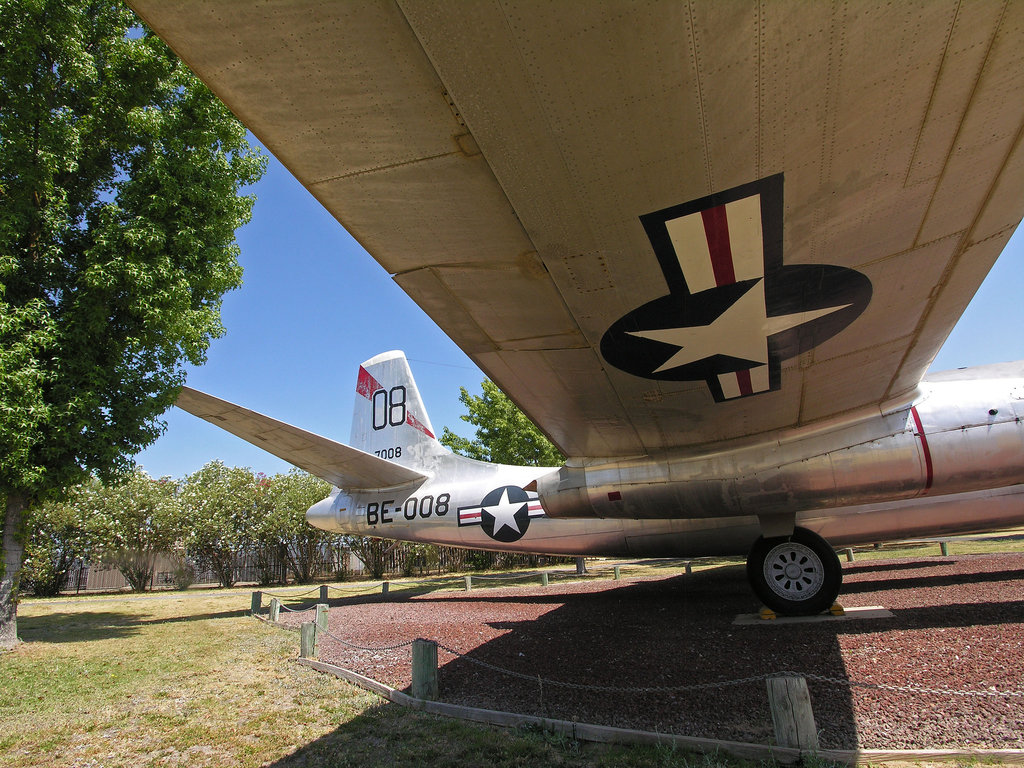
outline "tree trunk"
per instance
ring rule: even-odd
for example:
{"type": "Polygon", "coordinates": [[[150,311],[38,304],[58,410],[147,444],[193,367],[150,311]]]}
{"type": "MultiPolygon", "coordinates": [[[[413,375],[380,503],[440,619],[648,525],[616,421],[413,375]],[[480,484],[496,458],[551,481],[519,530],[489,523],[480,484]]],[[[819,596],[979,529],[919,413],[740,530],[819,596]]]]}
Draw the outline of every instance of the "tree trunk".
{"type": "Polygon", "coordinates": [[[24,554],[24,544],[22,528],[24,523],[25,496],[17,494],[8,496],[3,529],[3,568],[0,577],[0,650],[11,650],[17,643],[17,587],[24,554]]]}

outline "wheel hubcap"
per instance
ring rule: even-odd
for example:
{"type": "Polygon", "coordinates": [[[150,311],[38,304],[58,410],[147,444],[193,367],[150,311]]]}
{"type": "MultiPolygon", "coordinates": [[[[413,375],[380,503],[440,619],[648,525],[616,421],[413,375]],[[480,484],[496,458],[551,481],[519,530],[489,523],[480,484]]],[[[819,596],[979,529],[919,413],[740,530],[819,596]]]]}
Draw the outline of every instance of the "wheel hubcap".
{"type": "Polygon", "coordinates": [[[765,581],[771,590],[782,598],[798,601],[809,599],[818,593],[824,582],[824,568],[820,557],[810,548],[802,544],[790,541],[783,543],[771,549],[764,561],[764,573],[765,581]]]}

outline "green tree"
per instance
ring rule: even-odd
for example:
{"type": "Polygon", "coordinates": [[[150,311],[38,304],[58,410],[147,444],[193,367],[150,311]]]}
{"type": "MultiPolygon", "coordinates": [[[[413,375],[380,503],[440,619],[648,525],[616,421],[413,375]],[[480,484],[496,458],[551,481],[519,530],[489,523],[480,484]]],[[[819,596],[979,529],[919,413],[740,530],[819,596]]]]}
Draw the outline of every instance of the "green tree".
{"type": "Polygon", "coordinates": [[[181,487],[180,496],[185,520],[183,540],[186,550],[201,568],[209,568],[223,587],[231,587],[236,581],[235,567],[237,553],[251,551],[257,539],[256,531],[270,511],[271,499],[268,481],[247,468],[227,467],[219,460],[209,463],[186,479],[181,487]]]}
{"type": "Polygon", "coordinates": [[[313,578],[314,567],[320,559],[325,546],[335,538],[327,532],[313,527],[306,522],[305,513],[315,503],[325,498],[330,492],[330,484],[298,469],[292,469],[286,474],[279,474],[271,478],[270,489],[271,511],[258,528],[257,536],[263,547],[274,551],[285,564],[298,583],[309,583],[313,578]]]}
{"type": "Polygon", "coordinates": [[[474,459],[493,463],[535,466],[560,466],[566,459],[557,449],[505,394],[491,380],[483,380],[481,396],[470,395],[465,388],[460,388],[460,400],[469,412],[459,418],[477,427],[476,437],[473,441],[460,436],[445,427],[440,442],[455,452],[474,459]]]}
{"type": "Polygon", "coordinates": [[[130,457],[161,434],[160,414],[173,403],[183,379],[183,364],[202,364],[210,339],[221,335],[220,304],[222,293],[241,284],[234,231],[249,219],[253,200],[238,191],[262,176],[266,160],[248,146],[243,126],[119,0],[0,0],[0,496],[6,497],[0,582],[0,649],[16,644],[16,590],[27,533],[25,509],[94,472],[106,478],[130,467],[130,457]]]}
{"type": "Polygon", "coordinates": [[[353,537],[348,538],[348,543],[351,550],[362,562],[372,578],[378,579],[383,577],[387,569],[387,556],[396,548],[400,546],[401,542],[369,537],[353,537]]]}
{"type": "Polygon", "coordinates": [[[26,544],[21,580],[21,586],[38,596],[57,596],[64,587],[71,569],[75,562],[88,557],[93,544],[83,506],[77,503],[77,499],[83,492],[83,486],[75,486],[69,490],[65,499],[46,501],[31,508],[27,521],[30,534],[26,544]]]}
{"type": "Polygon", "coordinates": [[[183,520],[175,483],[168,478],[154,480],[138,468],[125,478],[108,485],[97,483],[85,486],[89,490],[78,495],[76,503],[84,510],[94,547],[94,556],[117,567],[134,592],[143,592],[151,585],[158,555],[172,552],[182,532],[183,520]]]}

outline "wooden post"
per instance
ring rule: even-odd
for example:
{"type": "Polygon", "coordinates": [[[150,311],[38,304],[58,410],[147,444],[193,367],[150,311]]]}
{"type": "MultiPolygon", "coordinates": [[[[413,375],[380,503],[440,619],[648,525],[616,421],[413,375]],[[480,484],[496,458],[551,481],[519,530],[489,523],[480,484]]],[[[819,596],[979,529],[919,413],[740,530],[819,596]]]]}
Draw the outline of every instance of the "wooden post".
{"type": "Polygon", "coordinates": [[[315,621],[318,637],[320,633],[326,634],[328,630],[328,621],[329,607],[325,604],[317,604],[315,610],[315,621]]]}
{"type": "Polygon", "coordinates": [[[306,622],[301,624],[300,629],[300,657],[305,658],[317,658],[316,625],[314,622],[306,622]]]}
{"type": "Polygon", "coordinates": [[[818,737],[806,681],[804,677],[774,677],[767,680],[768,695],[777,746],[812,751],[819,750],[818,737]]]}
{"type": "Polygon", "coordinates": [[[541,582],[542,586],[547,587],[549,584],[549,576],[548,572],[542,572],[541,577],[541,582]]]}
{"type": "Polygon", "coordinates": [[[845,551],[846,557],[848,562],[854,562],[855,557],[853,548],[846,548],[845,551]]]}
{"type": "Polygon", "coordinates": [[[469,592],[472,588],[472,576],[467,574],[464,578],[465,582],[465,591],[469,592]]]}
{"type": "Polygon", "coordinates": [[[621,576],[621,569],[619,565],[615,565],[613,569],[614,574],[613,579],[616,580],[620,580],[621,576]]]}
{"type": "Polygon", "coordinates": [[[389,593],[389,589],[390,585],[388,581],[382,581],[382,596],[387,596],[389,593]]]}
{"type": "Polygon", "coordinates": [[[414,698],[435,701],[438,696],[438,667],[437,654],[438,648],[436,642],[422,639],[415,639],[412,646],[412,680],[411,693],[414,698]]]}
{"type": "Polygon", "coordinates": [[[273,597],[270,602],[269,611],[269,620],[272,622],[277,622],[279,618],[280,608],[281,604],[279,598],[273,597]]]}
{"type": "Polygon", "coordinates": [[[319,599],[321,603],[326,603],[328,599],[328,585],[321,585],[319,589],[319,599]]]}
{"type": "Polygon", "coordinates": [[[258,591],[252,592],[251,605],[251,616],[257,616],[261,612],[262,592],[258,591]]]}

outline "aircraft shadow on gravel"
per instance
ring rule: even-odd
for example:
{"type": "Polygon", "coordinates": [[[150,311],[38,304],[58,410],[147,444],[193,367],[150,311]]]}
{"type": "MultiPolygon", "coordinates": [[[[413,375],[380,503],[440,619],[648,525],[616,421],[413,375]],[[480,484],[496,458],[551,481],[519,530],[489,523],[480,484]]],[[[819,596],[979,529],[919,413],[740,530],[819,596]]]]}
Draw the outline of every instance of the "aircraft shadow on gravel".
{"type": "MultiPolygon", "coordinates": [[[[467,603],[503,606],[522,604],[531,618],[520,620],[495,619],[487,625],[504,633],[457,658],[441,650],[439,679],[442,700],[475,707],[706,738],[769,744],[774,737],[764,680],[722,687],[719,683],[785,671],[851,681],[843,655],[844,643],[884,647],[884,633],[967,627],[973,632],[1017,621],[1024,613],[1024,600],[961,602],[929,606],[926,597],[909,607],[894,607],[894,617],[817,623],[733,625],[733,618],[756,607],[740,565],[649,581],[629,582],[599,591],[565,595],[553,583],[548,593],[529,586],[519,595],[482,589],[471,593],[393,594],[392,599],[421,604],[429,617],[432,605],[467,603]]],[[[1007,598],[1015,598],[1023,571],[1009,569],[893,579],[892,569],[882,568],[880,577],[848,582],[844,590],[852,595],[878,592],[879,601],[905,592],[986,583],[1008,582],[1007,598]]],[[[809,686],[822,749],[861,749],[851,686],[811,680],[809,686]]],[[[349,724],[309,749],[321,748],[359,727],[349,724]]],[[[331,603],[340,606],[382,600],[379,594],[361,598],[344,598],[331,603]]],[[[848,575],[871,573],[871,566],[848,565],[848,575]]],[[[925,566],[902,564],[911,575],[925,566]]],[[[913,708],[913,698],[898,705],[913,708]]]]}

